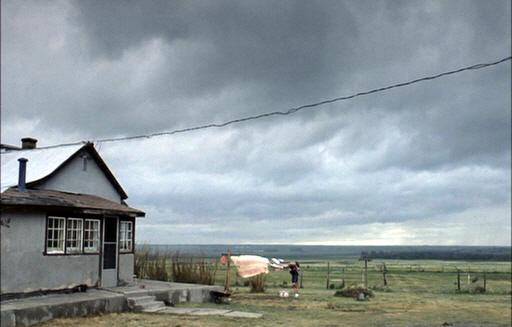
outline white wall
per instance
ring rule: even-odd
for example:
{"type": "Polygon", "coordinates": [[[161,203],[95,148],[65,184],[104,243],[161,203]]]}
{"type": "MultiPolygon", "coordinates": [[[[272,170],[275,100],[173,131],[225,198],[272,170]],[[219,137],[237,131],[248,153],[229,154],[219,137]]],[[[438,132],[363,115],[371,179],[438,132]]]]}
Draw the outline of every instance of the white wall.
{"type": "MultiPolygon", "coordinates": [[[[95,162],[90,155],[85,152],[88,157],[90,158],[87,163],[87,170],[83,171],[83,160],[80,154],[76,157],[64,167],[55,175],[50,178],[44,183],[37,187],[40,189],[48,189],[74,193],[90,194],[105,198],[118,203],[121,203],[121,198],[117,191],[112,185],[98,165],[95,162]]],[[[28,165],[26,169],[31,169],[28,165]]]]}

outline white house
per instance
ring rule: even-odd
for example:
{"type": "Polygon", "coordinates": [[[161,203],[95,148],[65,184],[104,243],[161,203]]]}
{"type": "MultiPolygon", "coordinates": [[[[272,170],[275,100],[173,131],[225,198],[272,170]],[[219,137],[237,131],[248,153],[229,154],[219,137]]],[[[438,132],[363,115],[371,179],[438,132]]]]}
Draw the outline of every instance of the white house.
{"type": "Polygon", "coordinates": [[[20,147],[1,145],[1,258],[1,294],[3,299],[21,294],[57,291],[82,287],[110,287],[133,282],[136,217],[144,217],[145,213],[126,204],[127,195],[111,171],[95,149],[93,143],[52,148],[36,148],[36,139],[24,138],[20,147]]]}

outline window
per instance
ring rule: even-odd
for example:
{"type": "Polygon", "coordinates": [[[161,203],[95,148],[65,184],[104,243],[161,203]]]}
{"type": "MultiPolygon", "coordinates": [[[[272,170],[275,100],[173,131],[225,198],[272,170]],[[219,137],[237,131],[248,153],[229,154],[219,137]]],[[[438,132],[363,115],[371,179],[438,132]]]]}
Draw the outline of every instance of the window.
{"type": "Polygon", "coordinates": [[[129,221],[120,221],[120,251],[123,252],[132,252],[133,246],[133,222],[129,221]]]}
{"type": "MultiPolygon", "coordinates": [[[[46,246],[44,254],[53,255],[100,254],[102,245],[101,236],[102,238],[103,220],[92,217],[88,218],[48,216],[46,228],[46,246]]],[[[133,253],[134,249],[134,220],[128,221],[129,220],[122,221],[115,217],[115,219],[105,219],[104,250],[109,246],[113,246],[115,255],[118,251],[124,253],[133,253]],[[110,229],[111,233],[107,233],[110,229]]]]}
{"type": "Polygon", "coordinates": [[[85,219],[84,224],[84,252],[89,253],[93,253],[98,252],[99,248],[99,231],[100,221],[91,219],[85,219]]]}
{"type": "Polygon", "coordinates": [[[75,218],[69,218],[68,220],[66,240],[66,253],[82,253],[82,234],[83,220],[75,218]]]}
{"type": "Polygon", "coordinates": [[[48,217],[47,236],[47,253],[64,253],[65,237],[65,229],[66,219],[62,217],[48,217]]]}

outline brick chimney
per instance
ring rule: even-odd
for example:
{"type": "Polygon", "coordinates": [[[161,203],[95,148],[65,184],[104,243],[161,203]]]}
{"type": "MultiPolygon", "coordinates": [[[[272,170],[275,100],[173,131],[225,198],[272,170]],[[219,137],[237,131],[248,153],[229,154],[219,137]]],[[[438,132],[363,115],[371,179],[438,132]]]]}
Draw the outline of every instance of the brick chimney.
{"type": "Polygon", "coordinates": [[[21,139],[22,145],[22,149],[35,149],[36,147],[37,139],[28,137],[26,137],[21,139]]]}

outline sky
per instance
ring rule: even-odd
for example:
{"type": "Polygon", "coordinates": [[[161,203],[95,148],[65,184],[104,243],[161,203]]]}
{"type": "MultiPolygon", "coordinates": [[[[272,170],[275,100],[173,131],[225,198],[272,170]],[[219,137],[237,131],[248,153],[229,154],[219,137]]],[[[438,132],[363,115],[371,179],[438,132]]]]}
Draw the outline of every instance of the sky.
{"type": "MultiPolygon", "coordinates": [[[[152,133],[229,120],[298,106],[511,56],[511,2],[506,0],[352,1],[220,1],[7,1],[1,1],[1,142],[16,145],[23,136],[37,137],[39,146],[68,142],[152,133]]],[[[328,105],[290,115],[252,121],[221,128],[115,143],[96,143],[97,148],[129,195],[128,204],[146,211],[146,218],[138,220],[136,242],[158,244],[260,243],[352,245],[511,245],[511,63],[507,63],[328,105]]]]}

